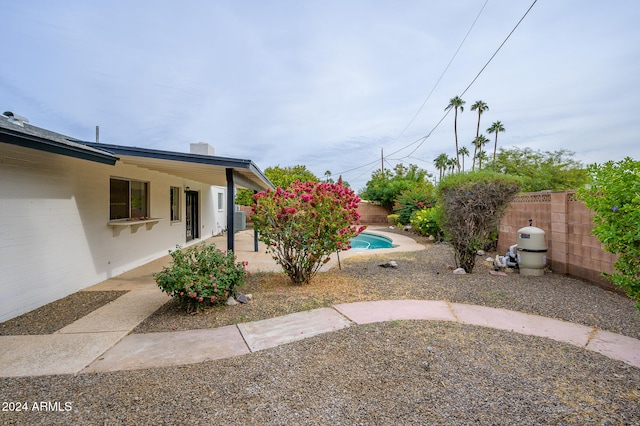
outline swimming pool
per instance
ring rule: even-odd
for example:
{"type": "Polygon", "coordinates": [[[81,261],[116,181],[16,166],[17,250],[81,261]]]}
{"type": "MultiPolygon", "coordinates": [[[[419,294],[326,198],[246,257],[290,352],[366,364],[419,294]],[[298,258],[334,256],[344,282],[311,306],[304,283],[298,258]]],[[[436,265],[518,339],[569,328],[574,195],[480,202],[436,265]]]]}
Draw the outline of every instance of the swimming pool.
{"type": "Polygon", "coordinates": [[[393,248],[392,240],[389,238],[380,235],[363,232],[357,236],[351,239],[351,250],[370,250],[384,248],[393,248]]]}

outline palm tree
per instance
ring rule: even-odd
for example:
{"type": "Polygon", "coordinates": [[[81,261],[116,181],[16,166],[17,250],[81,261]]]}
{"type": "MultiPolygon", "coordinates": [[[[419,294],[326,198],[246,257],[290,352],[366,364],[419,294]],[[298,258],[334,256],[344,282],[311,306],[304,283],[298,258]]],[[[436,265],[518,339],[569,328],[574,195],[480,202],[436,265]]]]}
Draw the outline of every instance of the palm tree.
{"type": "MultiPolygon", "coordinates": [[[[483,155],[482,155],[484,152],[483,148],[485,144],[486,144],[490,141],[487,137],[483,135],[479,135],[473,142],[475,147],[474,151],[474,167],[475,165],[475,161],[477,157],[479,160],[479,168],[481,169],[483,155]]],[[[486,154],[485,153],[484,158],[486,158],[486,154]]]]}
{"type": "Polygon", "coordinates": [[[498,133],[501,132],[505,132],[505,128],[504,127],[500,121],[496,121],[486,130],[490,134],[495,133],[495,139],[493,155],[493,161],[495,164],[497,145],[498,133]]]}
{"type": "Polygon", "coordinates": [[[457,158],[450,157],[452,158],[448,158],[447,163],[450,169],[450,173],[453,174],[457,165],[458,168],[458,172],[460,168],[460,164],[457,158]]]}
{"type": "Polygon", "coordinates": [[[465,165],[464,167],[465,159],[464,161],[465,156],[469,156],[470,154],[469,150],[464,146],[463,146],[458,150],[458,154],[462,157],[462,170],[464,173],[465,169],[465,165]]]}
{"type": "Polygon", "coordinates": [[[448,166],[448,157],[444,152],[434,159],[434,164],[439,171],[439,180],[443,180],[442,179],[444,173],[444,169],[448,166]]]}
{"type": "Polygon", "coordinates": [[[463,112],[464,108],[463,105],[466,103],[458,95],[450,100],[449,105],[445,109],[445,111],[450,110],[448,109],[455,108],[454,123],[454,129],[456,148],[456,154],[457,166],[459,172],[460,170],[460,164],[458,150],[457,122],[458,109],[460,109],[460,112],[463,112]]]}
{"type": "MultiPolygon", "coordinates": [[[[478,112],[478,122],[477,126],[476,139],[480,136],[479,131],[480,123],[480,119],[483,112],[489,110],[489,109],[488,105],[484,102],[480,100],[478,100],[472,105],[471,110],[473,111],[477,110],[478,112]]],[[[474,148],[474,152],[473,169],[472,167],[473,170],[475,166],[476,152],[474,148]]]]}
{"type": "MultiPolygon", "coordinates": [[[[488,159],[487,152],[483,150],[478,153],[479,164],[481,169],[482,162],[484,161],[488,161],[489,157],[488,159]]],[[[485,166],[486,168],[486,163],[485,166]]]]}

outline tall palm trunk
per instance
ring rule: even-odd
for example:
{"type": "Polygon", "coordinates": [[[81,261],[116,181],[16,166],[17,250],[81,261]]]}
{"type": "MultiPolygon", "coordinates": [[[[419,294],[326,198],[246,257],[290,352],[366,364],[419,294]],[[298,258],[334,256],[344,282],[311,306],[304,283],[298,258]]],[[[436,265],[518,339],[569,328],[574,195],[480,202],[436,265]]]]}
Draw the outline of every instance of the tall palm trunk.
{"type": "Polygon", "coordinates": [[[475,169],[475,165],[477,154],[477,143],[479,136],[480,119],[481,115],[482,112],[480,108],[478,108],[478,119],[476,137],[476,143],[474,143],[474,153],[472,167],[472,171],[476,170],[475,169]]]}
{"type": "Polygon", "coordinates": [[[459,149],[458,139],[457,130],[457,120],[458,108],[456,105],[455,109],[454,122],[454,129],[456,148],[456,161],[458,172],[460,172],[460,168],[459,149]]]}

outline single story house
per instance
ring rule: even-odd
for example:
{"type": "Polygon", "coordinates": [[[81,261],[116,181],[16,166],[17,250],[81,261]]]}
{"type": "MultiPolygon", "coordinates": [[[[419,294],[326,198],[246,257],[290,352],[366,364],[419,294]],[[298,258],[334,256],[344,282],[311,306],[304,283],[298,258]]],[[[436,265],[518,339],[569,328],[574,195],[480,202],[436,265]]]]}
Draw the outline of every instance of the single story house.
{"type": "MultiPolygon", "coordinates": [[[[260,191],[273,186],[253,161],[213,156],[203,153],[183,153],[82,141],[30,125],[26,119],[7,111],[0,118],[0,294],[0,322],[7,320],[163,256],[177,245],[186,246],[234,228],[234,188],[239,187],[260,191]]],[[[234,249],[233,232],[228,232],[227,244],[229,249],[234,249]]]]}

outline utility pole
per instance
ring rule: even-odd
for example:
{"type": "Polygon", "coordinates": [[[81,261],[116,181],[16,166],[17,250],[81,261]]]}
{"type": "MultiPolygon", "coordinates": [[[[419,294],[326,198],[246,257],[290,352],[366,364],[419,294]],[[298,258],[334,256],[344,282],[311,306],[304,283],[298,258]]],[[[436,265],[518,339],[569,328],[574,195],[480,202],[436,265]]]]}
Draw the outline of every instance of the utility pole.
{"type": "Polygon", "coordinates": [[[383,148],[381,148],[381,166],[382,176],[384,176],[384,157],[383,148]]]}

